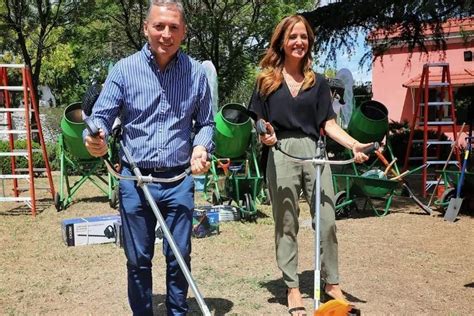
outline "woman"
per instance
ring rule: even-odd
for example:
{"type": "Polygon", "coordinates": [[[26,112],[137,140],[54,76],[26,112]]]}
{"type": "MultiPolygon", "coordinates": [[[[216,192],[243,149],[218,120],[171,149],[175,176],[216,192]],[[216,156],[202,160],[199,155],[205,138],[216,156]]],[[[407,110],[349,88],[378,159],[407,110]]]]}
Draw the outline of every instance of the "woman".
{"type": "MultiPolygon", "coordinates": [[[[357,163],[369,159],[362,151],[372,144],[361,144],[337,125],[332,105],[329,86],[323,77],[312,71],[312,58],[310,50],[314,42],[314,35],[308,23],[302,16],[295,15],[284,18],[275,28],[270,45],[260,64],[261,70],[257,78],[256,88],[252,97],[249,108],[260,118],[265,119],[268,134],[260,137],[261,142],[269,147],[280,141],[282,150],[296,156],[307,157],[316,155],[316,142],[320,135],[320,128],[323,128],[327,135],[345,147],[351,149],[357,163]]],[[[272,202],[272,207],[275,226],[275,240],[277,264],[283,274],[283,278],[288,288],[287,295],[289,312],[293,315],[306,315],[300,291],[297,272],[298,254],[297,236],[299,228],[298,221],[299,212],[298,199],[302,191],[309,205],[314,218],[314,205],[311,204],[315,179],[315,167],[310,164],[299,164],[290,160],[280,152],[271,147],[268,153],[266,172],[266,176],[272,202]]],[[[339,284],[338,265],[338,249],[336,231],[332,179],[330,167],[326,166],[322,168],[321,185],[321,248],[322,278],[325,284],[324,292],[331,297],[337,299],[345,299],[339,284]]]]}

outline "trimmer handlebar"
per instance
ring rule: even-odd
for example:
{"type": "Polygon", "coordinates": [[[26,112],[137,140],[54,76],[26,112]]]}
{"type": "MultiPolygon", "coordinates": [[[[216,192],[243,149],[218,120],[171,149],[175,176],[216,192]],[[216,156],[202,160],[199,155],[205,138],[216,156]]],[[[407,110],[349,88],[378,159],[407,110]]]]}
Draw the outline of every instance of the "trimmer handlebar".
{"type": "MultiPolygon", "coordinates": [[[[269,133],[267,128],[266,127],[265,122],[263,119],[260,119],[256,120],[256,130],[259,135],[262,136],[269,133]]],[[[373,142],[372,145],[362,152],[365,154],[370,154],[376,151],[380,148],[380,144],[377,142],[373,142]]],[[[278,149],[280,149],[280,144],[278,140],[275,146],[278,149]]],[[[301,158],[301,160],[310,160],[314,158],[312,158],[301,158]]]]}
{"type": "MultiPolygon", "coordinates": [[[[255,122],[255,128],[257,132],[260,136],[262,136],[266,134],[269,134],[267,127],[264,120],[260,119],[255,122]]],[[[296,157],[284,152],[281,150],[280,141],[276,141],[275,148],[281,151],[286,155],[296,159],[303,160],[313,160],[316,158],[314,157],[296,157]]],[[[376,151],[380,148],[380,144],[377,142],[373,142],[371,146],[364,150],[363,153],[367,155],[372,153],[376,151]]]]}

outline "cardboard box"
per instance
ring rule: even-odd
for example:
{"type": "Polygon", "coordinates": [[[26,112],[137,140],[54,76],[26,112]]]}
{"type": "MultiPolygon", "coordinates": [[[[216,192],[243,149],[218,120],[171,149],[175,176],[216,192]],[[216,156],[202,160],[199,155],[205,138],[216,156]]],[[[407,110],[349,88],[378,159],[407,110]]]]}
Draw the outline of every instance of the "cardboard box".
{"type": "MultiPolygon", "coordinates": [[[[120,217],[119,220],[114,223],[114,229],[116,233],[115,236],[115,243],[117,247],[123,248],[123,231],[120,217]]],[[[163,241],[163,237],[161,232],[161,236],[157,236],[155,240],[155,244],[164,242],[163,241]]]]}
{"type": "Polygon", "coordinates": [[[200,208],[195,208],[193,215],[193,224],[192,235],[197,238],[201,238],[219,234],[219,210],[200,208]]]}
{"type": "Polygon", "coordinates": [[[62,221],[62,232],[63,240],[67,246],[75,246],[93,244],[111,243],[115,241],[115,232],[114,223],[120,220],[120,215],[105,215],[103,216],[79,218],[66,219],[62,221]]]}

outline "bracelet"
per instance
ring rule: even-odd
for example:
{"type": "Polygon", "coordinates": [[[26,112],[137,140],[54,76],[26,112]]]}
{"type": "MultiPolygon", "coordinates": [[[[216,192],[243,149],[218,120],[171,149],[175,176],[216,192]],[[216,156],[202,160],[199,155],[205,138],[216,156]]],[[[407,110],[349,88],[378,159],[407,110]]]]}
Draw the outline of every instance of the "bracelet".
{"type": "Polygon", "coordinates": [[[353,150],[354,146],[359,142],[356,140],[355,140],[350,147],[351,150],[353,150]]]}

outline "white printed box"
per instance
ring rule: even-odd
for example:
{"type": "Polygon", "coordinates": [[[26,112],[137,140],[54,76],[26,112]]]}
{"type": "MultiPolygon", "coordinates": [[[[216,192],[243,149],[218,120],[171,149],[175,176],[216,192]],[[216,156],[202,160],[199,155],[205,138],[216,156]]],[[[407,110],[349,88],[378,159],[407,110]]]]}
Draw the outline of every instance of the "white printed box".
{"type": "Polygon", "coordinates": [[[115,242],[116,234],[114,223],[121,220],[119,215],[105,215],[103,216],[78,218],[66,219],[62,221],[62,230],[63,240],[67,246],[74,246],[94,244],[111,243],[115,242]]]}

